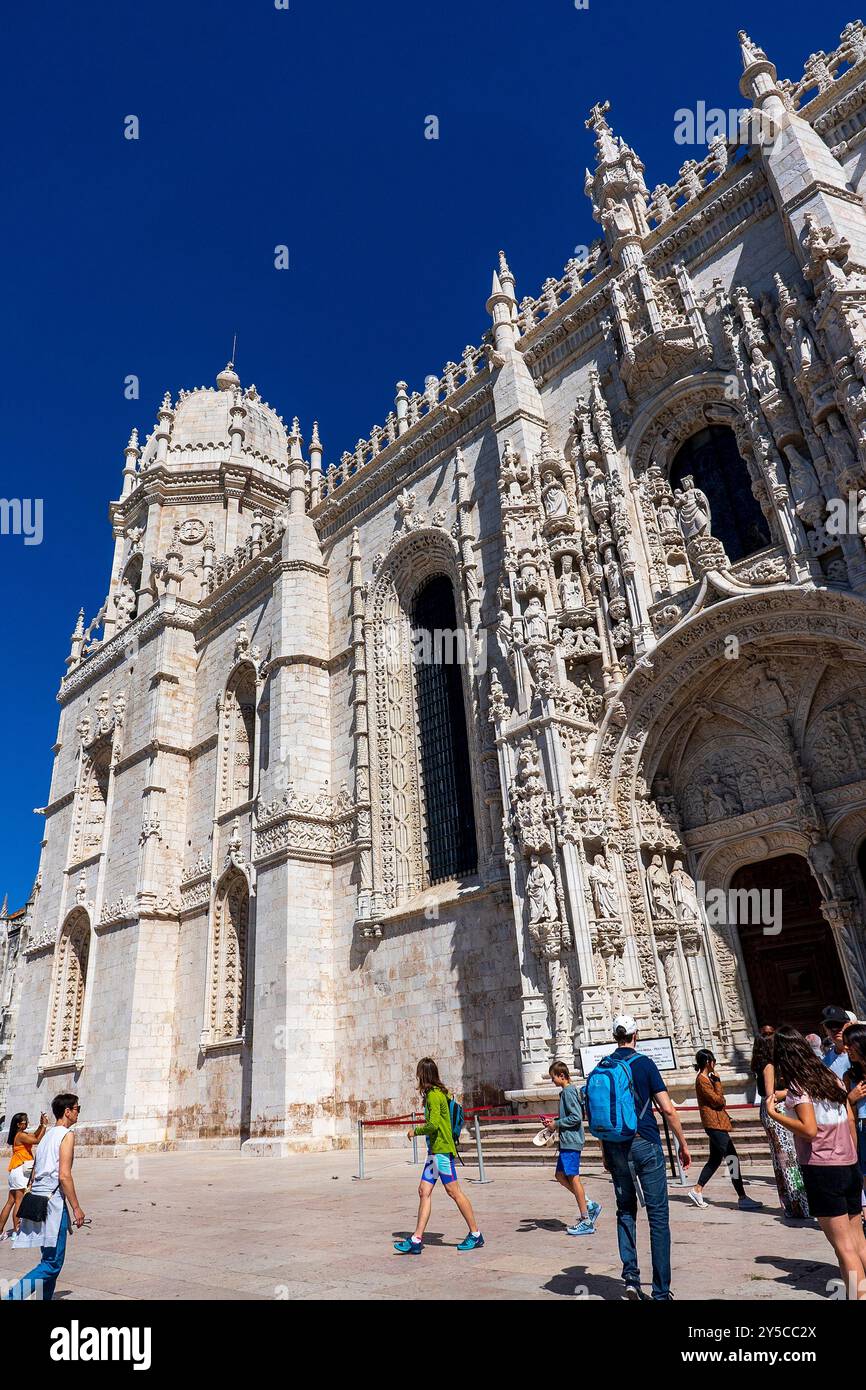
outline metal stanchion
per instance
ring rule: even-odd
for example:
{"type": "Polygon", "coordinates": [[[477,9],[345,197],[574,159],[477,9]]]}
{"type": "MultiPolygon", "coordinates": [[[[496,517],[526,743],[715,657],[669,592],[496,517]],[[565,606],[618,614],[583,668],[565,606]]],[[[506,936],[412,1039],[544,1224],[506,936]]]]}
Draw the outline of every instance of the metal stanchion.
{"type": "Polygon", "coordinates": [[[485,1173],[480,1129],[478,1115],[474,1115],[474,1127],[476,1147],[476,1153],[479,1172],[478,1178],[470,1181],[480,1184],[491,1183],[491,1179],[486,1178],[485,1173]]]}
{"type": "MultiPolygon", "coordinates": [[[[413,1132],[412,1141],[412,1153],[411,1164],[416,1167],[418,1160],[418,1154],[417,1137],[413,1132]]],[[[417,1121],[417,1114],[413,1113],[412,1117],[413,1129],[417,1121]]]]}
{"type": "Polygon", "coordinates": [[[358,1137],[358,1173],[352,1179],[361,1181],[368,1180],[366,1176],[365,1169],[364,1132],[364,1121],[359,1119],[357,1123],[358,1137]]]}

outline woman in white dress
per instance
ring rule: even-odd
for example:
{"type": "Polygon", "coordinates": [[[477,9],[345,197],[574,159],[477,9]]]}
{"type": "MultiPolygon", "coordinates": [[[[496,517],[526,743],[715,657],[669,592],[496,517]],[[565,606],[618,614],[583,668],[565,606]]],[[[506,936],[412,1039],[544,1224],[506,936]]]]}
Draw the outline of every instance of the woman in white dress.
{"type": "Polygon", "coordinates": [[[56,1124],[44,1135],[35,1153],[31,1194],[49,1198],[46,1220],[36,1221],[23,1218],[12,1242],[14,1248],[41,1247],[41,1261],[6,1293],[6,1301],[24,1300],[35,1293],[45,1301],[53,1300],[57,1280],[64,1261],[70,1220],[66,1202],[72,1207],[72,1219],[78,1228],[84,1223],[85,1215],[79,1205],[72,1176],[75,1137],[71,1130],[81,1114],[78,1099],[73,1093],[61,1093],[51,1102],[56,1124]]]}

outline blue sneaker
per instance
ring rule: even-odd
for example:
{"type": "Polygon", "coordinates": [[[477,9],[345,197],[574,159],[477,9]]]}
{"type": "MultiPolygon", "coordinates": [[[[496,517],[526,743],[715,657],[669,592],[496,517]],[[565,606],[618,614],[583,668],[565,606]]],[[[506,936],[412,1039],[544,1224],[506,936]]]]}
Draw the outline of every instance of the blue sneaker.
{"type": "Polygon", "coordinates": [[[394,1243],[394,1251],[401,1254],[420,1255],[423,1250],[423,1242],[412,1240],[408,1238],[394,1243]]]}
{"type": "Polygon", "coordinates": [[[590,1221],[594,1224],[597,1220],[603,1209],[600,1203],[592,1200],[588,1202],[588,1214],[590,1221]]]}
{"type": "Polygon", "coordinates": [[[480,1233],[476,1236],[469,1234],[457,1246],[458,1251],[468,1251],[476,1249],[484,1245],[484,1236],[480,1233]]]}
{"type": "Polygon", "coordinates": [[[590,1218],[585,1218],[575,1225],[567,1227],[567,1234],[574,1236],[587,1236],[595,1233],[595,1228],[594,1223],[590,1218]]]}

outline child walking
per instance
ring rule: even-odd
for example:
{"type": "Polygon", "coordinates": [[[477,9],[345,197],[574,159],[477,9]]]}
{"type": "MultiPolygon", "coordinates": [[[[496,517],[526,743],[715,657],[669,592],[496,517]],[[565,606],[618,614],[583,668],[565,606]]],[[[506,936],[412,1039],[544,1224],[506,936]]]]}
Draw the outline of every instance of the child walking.
{"type": "Polygon", "coordinates": [[[550,1078],[560,1090],[559,1115],[555,1121],[545,1121],[545,1127],[550,1131],[557,1129],[559,1138],[559,1155],[555,1172],[556,1180],[572,1194],[577,1202],[580,1218],[576,1224],[567,1227],[568,1234],[575,1236],[594,1235],[596,1220],[602,1209],[598,1202],[592,1201],[588,1203],[580,1174],[581,1154],[585,1139],[582,1107],[577,1088],[571,1081],[569,1070],[565,1063],[557,1061],[549,1069],[550,1078]]]}
{"type": "Polygon", "coordinates": [[[466,1237],[457,1246],[458,1251],[468,1251],[484,1246],[484,1238],[477,1224],[470,1201],[460,1187],[456,1173],[456,1147],[452,1131],[449,1107],[450,1094],[440,1078],[435,1060],[423,1057],[417,1064],[416,1074],[419,1089],[424,1099],[424,1124],[408,1131],[408,1138],[423,1134],[427,1141],[428,1156],[418,1188],[419,1208],[415,1231],[411,1237],[394,1243],[394,1250],[399,1254],[420,1255],[423,1249],[423,1236],[431,1214],[433,1189],[438,1179],[449,1196],[456,1204],[469,1229],[466,1237]]]}

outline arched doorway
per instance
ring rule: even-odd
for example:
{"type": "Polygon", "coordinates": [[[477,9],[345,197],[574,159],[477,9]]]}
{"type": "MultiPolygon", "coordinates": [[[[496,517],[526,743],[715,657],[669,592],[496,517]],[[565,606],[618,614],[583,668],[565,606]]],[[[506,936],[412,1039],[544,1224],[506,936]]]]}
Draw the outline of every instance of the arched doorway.
{"type": "Polygon", "coordinates": [[[710,508],[712,534],[721,541],[730,560],[734,562],[771,544],[767,522],[753,493],[747,467],[739,452],[735,434],[730,427],[723,425],[709,425],[686,440],[675,456],[670,470],[670,483],[673,488],[679,487],[685,477],[692,475],[696,488],[705,493],[710,508]]]}
{"type": "Polygon", "coordinates": [[[733,876],[730,887],[735,890],[781,893],[781,930],[756,920],[757,913],[748,912],[750,920],[737,926],[758,1028],[766,1023],[791,1025],[803,1032],[817,1032],[822,1009],[830,1003],[849,1008],[849,995],[831,929],[820,913],[820,893],[805,859],[793,853],[741,868],[733,876]]]}

